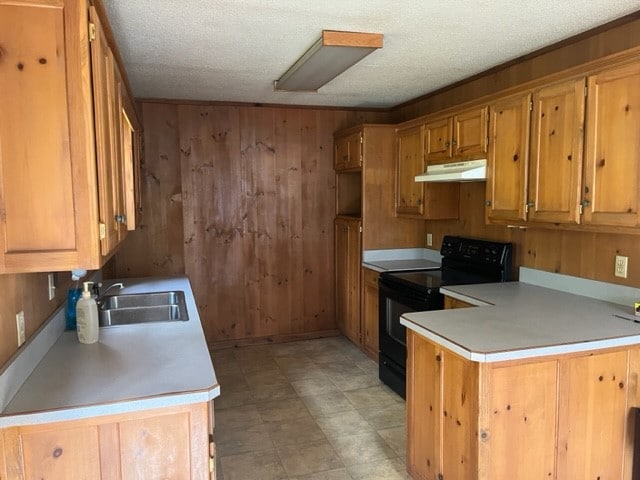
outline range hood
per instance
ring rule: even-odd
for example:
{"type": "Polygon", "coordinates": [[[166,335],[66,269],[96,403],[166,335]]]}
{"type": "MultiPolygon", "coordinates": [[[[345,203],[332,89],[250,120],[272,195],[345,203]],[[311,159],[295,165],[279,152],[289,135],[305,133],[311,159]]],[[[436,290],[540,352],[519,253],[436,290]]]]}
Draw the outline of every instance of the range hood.
{"type": "Polygon", "coordinates": [[[486,181],[486,169],[487,159],[481,159],[447,164],[427,166],[426,172],[415,177],[415,182],[455,182],[482,181],[486,181]]]}

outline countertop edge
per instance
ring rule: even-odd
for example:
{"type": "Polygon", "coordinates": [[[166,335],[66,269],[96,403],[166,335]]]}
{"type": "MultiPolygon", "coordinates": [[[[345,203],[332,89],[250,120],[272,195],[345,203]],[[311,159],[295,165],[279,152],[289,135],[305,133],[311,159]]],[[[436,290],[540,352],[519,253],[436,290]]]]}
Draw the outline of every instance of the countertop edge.
{"type": "Polygon", "coordinates": [[[478,307],[487,306],[493,306],[493,304],[481,300],[477,298],[464,295],[454,291],[449,290],[445,287],[440,287],[440,292],[445,295],[450,297],[473,305],[478,307]]]}
{"type": "Polygon", "coordinates": [[[162,395],[148,398],[130,400],[104,404],[100,404],[65,408],[47,411],[31,412],[19,414],[11,414],[4,416],[0,416],[0,428],[33,425],[65,421],[71,421],[104,416],[131,413],[153,409],[207,402],[214,399],[220,395],[220,385],[216,384],[209,389],[184,393],[162,395]]]}
{"type": "Polygon", "coordinates": [[[523,360],[554,355],[558,355],[601,350],[611,348],[635,345],[640,343],[640,335],[621,337],[599,340],[524,349],[510,350],[491,353],[476,352],[467,349],[406,318],[401,316],[400,323],[411,330],[464,358],[479,363],[493,363],[516,360],[523,360]]]}

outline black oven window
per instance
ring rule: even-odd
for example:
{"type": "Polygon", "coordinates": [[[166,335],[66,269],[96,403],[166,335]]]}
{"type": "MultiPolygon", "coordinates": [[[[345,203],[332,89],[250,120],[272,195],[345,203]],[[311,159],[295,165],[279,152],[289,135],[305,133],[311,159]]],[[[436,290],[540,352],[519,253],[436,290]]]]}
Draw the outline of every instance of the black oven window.
{"type": "Polygon", "coordinates": [[[400,322],[400,316],[406,313],[415,312],[415,310],[387,297],[386,299],[386,330],[387,334],[399,343],[406,347],[406,328],[400,322]]]}

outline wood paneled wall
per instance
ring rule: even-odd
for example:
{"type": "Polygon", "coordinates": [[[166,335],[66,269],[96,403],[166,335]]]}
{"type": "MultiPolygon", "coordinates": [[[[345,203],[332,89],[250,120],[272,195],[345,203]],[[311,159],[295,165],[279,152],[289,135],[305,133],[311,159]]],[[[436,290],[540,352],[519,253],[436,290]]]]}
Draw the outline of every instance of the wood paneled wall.
{"type": "Polygon", "coordinates": [[[0,370],[5,363],[18,349],[17,341],[16,314],[22,310],[25,314],[26,335],[28,339],[60,305],[66,302],[67,291],[71,283],[69,271],[55,274],[56,289],[54,300],[48,301],[48,284],[47,273],[0,275],[0,330],[0,370]]]}
{"type": "Polygon", "coordinates": [[[512,242],[515,249],[513,262],[515,279],[517,277],[517,266],[523,266],[558,273],[640,288],[640,236],[576,231],[561,231],[533,228],[522,230],[493,225],[485,225],[484,218],[485,183],[481,182],[461,183],[460,216],[458,220],[426,222],[426,232],[433,233],[434,246],[438,249],[445,234],[468,236],[487,239],[512,242]],[[629,257],[628,279],[614,277],[614,263],[616,254],[629,257]]]}
{"type": "Polygon", "coordinates": [[[333,223],[335,212],[335,177],[333,169],[333,132],[360,122],[384,122],[386,113],[322,109],[145,103],[143,107],[145,138],[143,217],[140,229],[131,233],[114,259],[116,277],[187,273],[191,281],[208,341],[214,343],[241,339],[286,336],[334,330],[333,223]]]}

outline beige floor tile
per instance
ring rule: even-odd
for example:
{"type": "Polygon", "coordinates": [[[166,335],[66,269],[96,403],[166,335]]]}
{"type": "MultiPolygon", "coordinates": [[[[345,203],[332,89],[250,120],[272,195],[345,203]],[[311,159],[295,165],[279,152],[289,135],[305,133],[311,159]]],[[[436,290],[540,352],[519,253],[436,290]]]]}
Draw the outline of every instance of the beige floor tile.
{"type": "Polygon", "coordinates": [[[224,475],[224,480],[286,480],[288,477],[275,450],[266,450],[262,451],[222,457],[221,462],[224,475]]]}
{"type": "Polygon", "coordinates": [[[292,398],[294,399],[289,399],[266,402],[256,404],[257,411],[264,422],[280,422],[287,421],[308,416],[309,412],[304,403],[298,398],[292,398]]]}
{"type": "Polygon", "coordinates": [[[214,400],[215,410],[220,409],[237,407],[251,404],[256,402],[249,387],[229,388],[221,384],[221,395],[214,400]]]}
{"type": "Polygon", "coordinates": [[[398,459],[390,459],[348,467],[348,471],[354,480],[410,480],[411,478],[406,471],[406,465],[398,459]]]}
{"type": "Polygon", "coordinates": [[[335,375],[331,377],[331,382],[341,391],[346,391],[357,390],[381,385],[380,381],[377,377],[370,374],[363,374],[361,375],[335,375]]]}
{"type": "Polygon", "coordinates": [[[242,375],[242,371],[239,364],[234,360],[231,362],[221,362],[216,360],[212,358],[212,362],[214,366],[215,370],[217,376],[230,375],[242,375]]]}
{"type": "Polygon", "coordinates": [[[256,402],[268,402],[287,399],[297,398],[297,393],[289,383],[284,384],[266,385],[251,385],[250,388],[253,396],[256,402]]]}
{"type": "Polygon", "coordinates": [[[220,373],[216,370],[216,376],[219,384],[225,388],[249,387],[244,375],[240,372],[226,373],[220,373]]]}
{"type": "Polygon", "coordinates": [[[329,442],[325,440],[321,441],[287,446],[275,447],[286,472],[290,476],[299,476],[332,470],[343,467],[344,465],[329,442]]]}
{"type": "Polygon", "coordinates": [[[248,372],[243,375],[246,380],[246,382],[251,388],[266,385],[272,385],[287,384],[290,382],[285,375],[279,370],[256,371],[248,372]]]}
{"type": "Polygon", "coordinates": [[[352,478],[345,467],[339,469],[300,476],[290,477],[291,480],[352,480],[352,478]]]}
{"type": "Polygon", "coordinates": [[[245,406],[223,409],[215,412],[215,416],[216,432],[229,431],[237,429],[245,429],[250,426],[263,423],[263,420],[255,405],[243,405],[245,406]]]}
{"type": "Polygon", "coordinates": [[[226,456],[271,449],[273,449],[274,445],[265,424],[257,424],[245,428],[220,431],[216,431],[216,443],[219,456],[226,456]]]}
{"type": "Polygon", "coordinates": [[[320,377],[316,377],[293,381],[291,383],[299,396],[308,396],[326,394],[339,391],[327,375],[320,377]]]}
{"type": "Polygon", "coordinates": [[[386,429],[376,431],[394,451],[400,458],[406,458],[406,429],[404,425],[402,426],[386,429]]]}
{"type": "MultiPolygon", "coordinates": [[[[258,359],[249,359],[238,362],[239,367],[244,373],[259,372],[265,373],[271,371],[281,371],[273,358],[268,358],[266,359],[260,358],[258,359]]],[[[215,363],[214,366],[215,369],[215,363]]]]}
{"type": "Polygon", "coordinates": [[[317,417],[316,421],[327,437],[336,437],[352,435],[374,431],[371,425],[356,410],[351,411],[340,412],[327,416],[317,417]]]}
{"type": "Polygon", "coordinates": [[[313,417],[309,413],[307,416],[280,422],[271,422],[266,425],[271,439],[275,446],[282,446],[295,445],[301,443],[307,443],[319,441],[326,441],[326,436],[320,428],[313,417]]]}
{"type": "Polygon", "coordinates": [[[368,358],[357,362],[356,361],[356,365],[367,373],[370,374],[374,374],[377,378],[379,371],[379,367],[377,363],[371,359],[368,358]]]}
{"type": "Polygon", "coordinates": [[[357,390],[345,392],[344,393],[356,410],[373,409],[379,408],[398,403],[396,396],[389,393],[391,391],[382,386],[376,386],[357,390]]]}
{"type": "Polygon", "coordinates": [[[342,350],[338,348],[334,347],[326,347],[315,351],[310,351],[307,355],[310,360],[317,364],[331,364],[335,362],[343,362],[347,360],[347,358],[342,350]]]}
{"type": "Polygon", "coordinates": [[[406,405],[403,403],[394,403],[383,407],[374,409],[364,409],[359,411],[376,430],[389,428],[406,425],[406,405]]]}
{"type": "Polygon", "coordinates": [[[326,375],[324,371],[323,371],[321,367],[317,365],[307,366],[297,368],[293,367],[287,369],[284,373],[288,380],[292,382],[293,381],[320,377],[325,379],[326,375]]]}
{"type": "Polygon", "coordinates": [[[357,366],[354,362],[349,360],[344,360],[346,361],[337,362],[330,364],[325,364],[321,365],[321,367],[325,373],[331,377],[335,375],[345,376],[358,375],[362,375],[366,373],[357,366]]]}
{"type": "Polygon", "coordinates": [[[354,410],[353,406],[342,392],[336,392],[332,393],[312,396],[300,397],[314,417],[330,415],[339,412],[354,410]]]}
{"type": "Polygon", "coordinates": [[[332,438],[329,439],[347,467],[354,465],[387,459],[396,458],[396,454],[382,438],[375,432],[369,432],[356,435],[332,438]]]}

